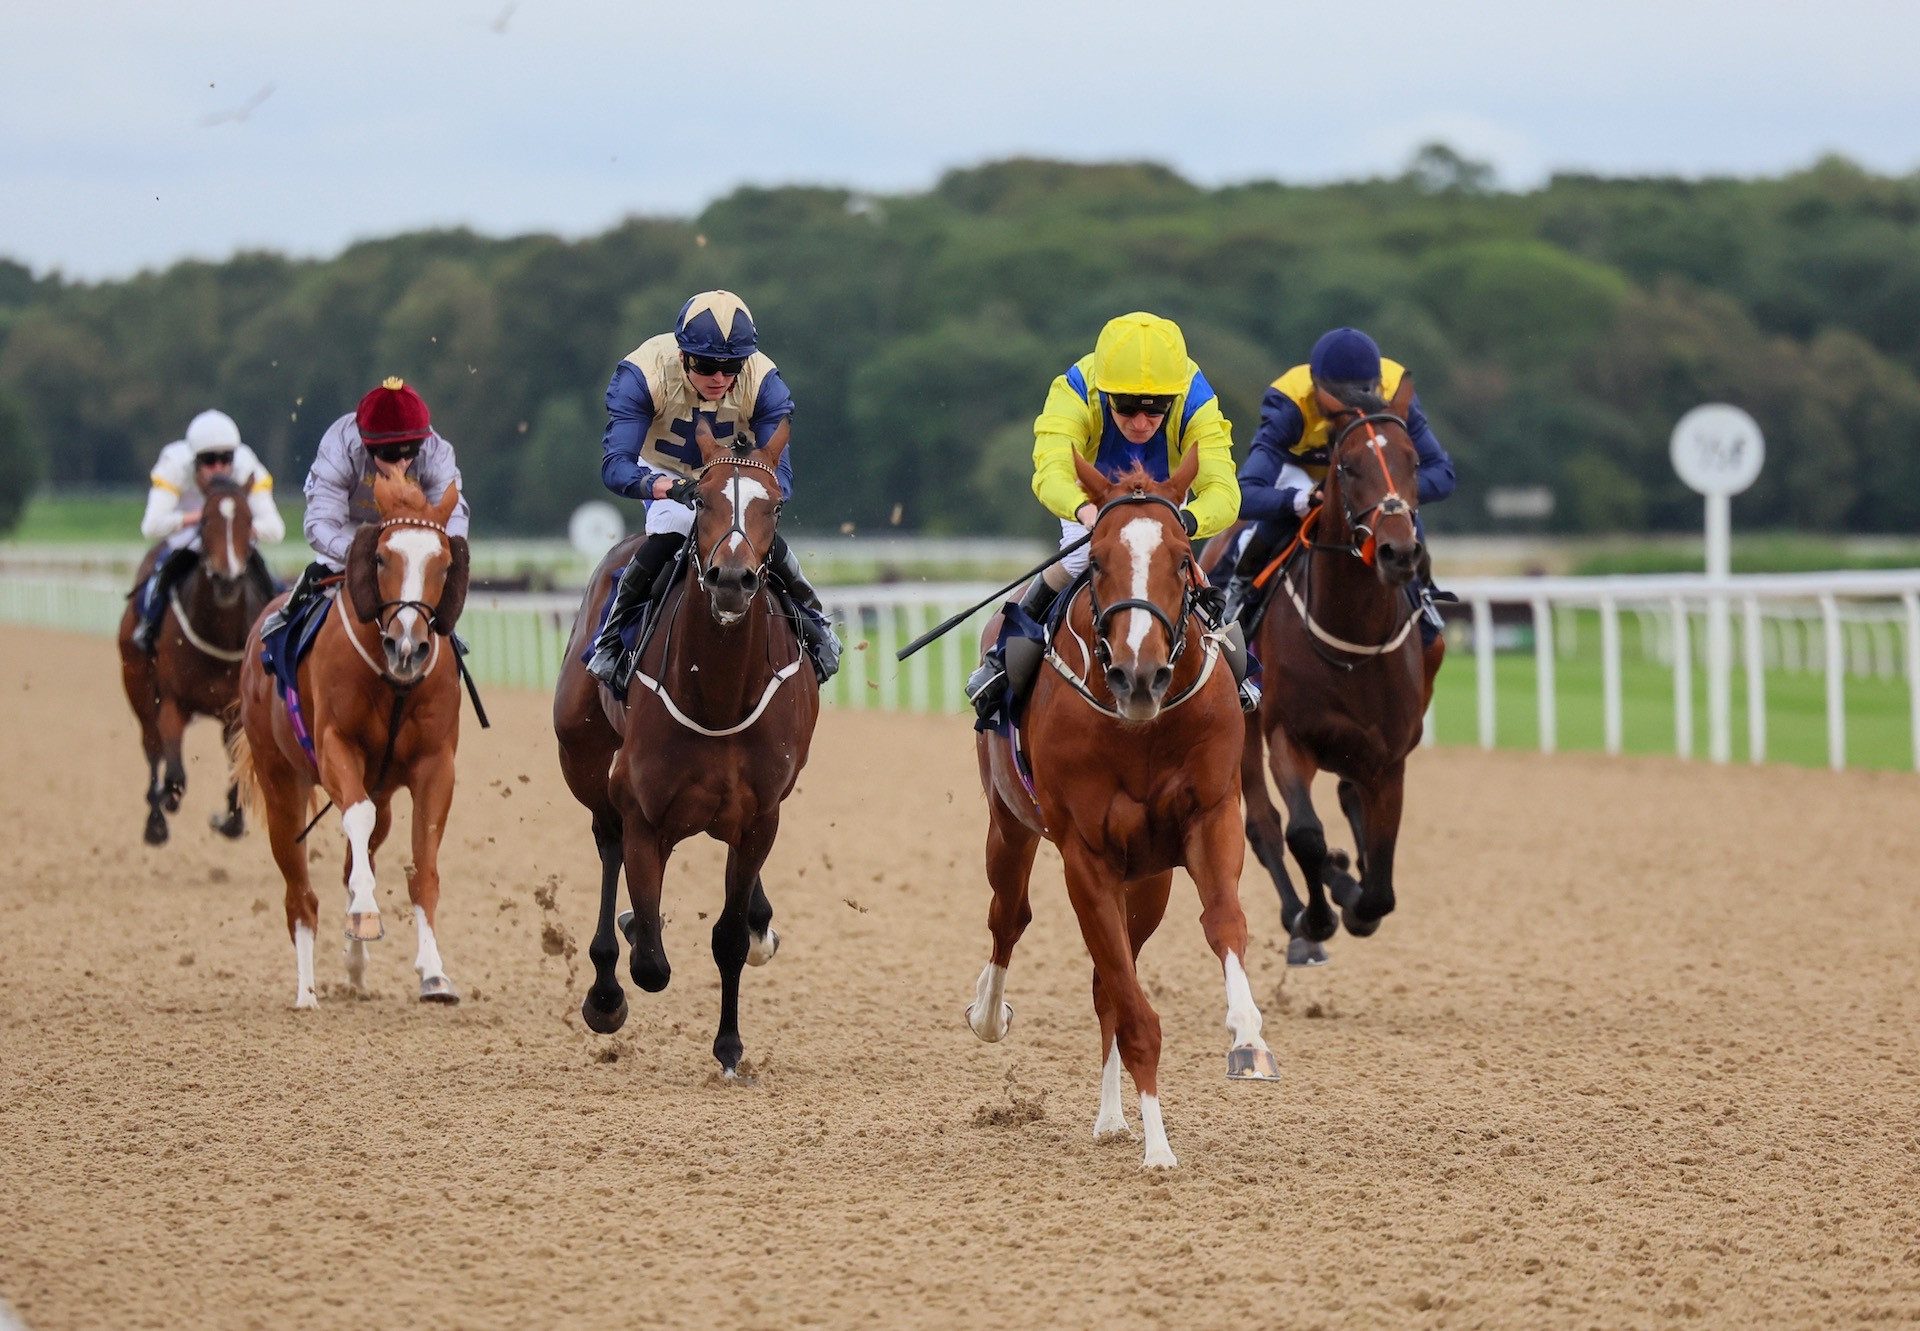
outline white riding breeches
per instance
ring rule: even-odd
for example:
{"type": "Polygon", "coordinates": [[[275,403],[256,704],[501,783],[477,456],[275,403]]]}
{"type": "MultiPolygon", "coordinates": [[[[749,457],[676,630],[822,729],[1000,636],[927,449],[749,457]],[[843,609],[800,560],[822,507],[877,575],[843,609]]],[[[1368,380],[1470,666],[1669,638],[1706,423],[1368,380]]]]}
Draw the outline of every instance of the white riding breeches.
{"type": "MultiPolygon", "coordinates": [[[[1087,568],[1091,547],[1083,546],[1061,561],[1059,566],[1070,576],[1076,577],[1087,568]]],[[[1061,548],[1086,535],[1089,529],[1072,519],[1061,519],[1061,548]]]]}
{"type": "Polygon", "coordinates": [[[665,499],[654,499],[647,504],[644,530],[649,535],[664,533],[690,535],[694,526],[695,516],[694,509],[689,505],[665,499]]]}

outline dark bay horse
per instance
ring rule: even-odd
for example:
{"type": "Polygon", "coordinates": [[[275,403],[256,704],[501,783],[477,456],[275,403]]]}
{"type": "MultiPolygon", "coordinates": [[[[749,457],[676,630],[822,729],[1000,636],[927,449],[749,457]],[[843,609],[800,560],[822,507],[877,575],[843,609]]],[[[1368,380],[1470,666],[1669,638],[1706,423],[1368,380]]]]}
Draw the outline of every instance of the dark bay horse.
{"type": "MultiPolygon", "coordinates": [[[[238,732],[237,702],[241,664],[248,631],[272,593],[250,569],[254,533],[246,488],[220,477],[206,485],[198,528],[200,556],[196,569],[173,591],[150,657],[131,642],[139,620],[138,607],[130,600],[117,634],[124,689],[139,724],[149,775],[144,839],[148,845],[164,845],[170,834],[166,815],[178,811],[186,785],[181,738],[195,715],[219,719],[228,745],[238,732]]],[[[224,835],[237,839],[245,829],[237,786],[229,782],[225,812],[211,815],[210,825],[224,835]]],[[[136,586],[143,585],[167,549],[164,544],[149,552],[140,567],[136,586]]]]}
{"type": "Polygon", "coordinates": [[[440,884],[437,858],[452,800],[461,703],[458,667],[449,637],[461,611],[469,582],[467,540],[446,535],[445,524],[459,500],[452,485],[435,506],[411,479],[383,464],[373,486],[380,521],[357,531],[346,563],[344,584],[298,673],[298,696],[312,755],[261,657],[258,626],[249,637],[241,682],[241,731],[234,743],[235,771],[264,801],[272,850],[285,882],[285,916],[297,959],[296,1009],[316,1007],[313,953],[318,916],[303,837],[316,787],[332,801],[349,844],[342,877],[347,891],[346,970],[354,989],[363,990],[367,945],[385,934],[375,895],[374,857],[390,831],[392,794],[404,785],[412,797],[412,862],[407,878],[418,942],[415,964],[422,1002],[456,1003],[458,992],[444,971],[434,931],[440,884]]]}
{"type": "Polygon", "coordinates": [[[633,908],[617,925],[630,941],[632,981],[649,993],[665,989],[671,970],[662,941],[660,903],[665,866],[675,844],[701,832],[729,845],[724,901],[711,932],[711,950],[721,978],[721,1013],[713,1050],[725,1076],[734,1077],[744,1051],[738,1024],[741,967],[770,961],[779,945],[760,871],[774,844],[782,806],[806,762],[820,704],[816,678],[768,583],[767,563],[782,503],[776,468],[788,438],[785,421],[760,451],[733,451],[718,444],[703,419],[695,432],[702,461],[689,558],[641,652],[624,705],[587,673],[580,659],[595,636],[602,607],[639,537],[616,546],[596,569],[575,622],[556,689],[554,719],[564,780],[590,815],[602,871],[598,920],[589,952],[596,975],[581,1007],[588,1028],[605,1035],[623,1026],[628,1006],[617,977],[616,899],[623,865],[633,908]]]}
{"type": "Polygon", "coordinates": [[[1272,576],[1279,584],[1257,634],[1266,683],[1262,708],[1248,720],[1243,765],[1248,837],[1279,892],[1291,966],[1325,963],[1324,943],[1343,921],[1350,934],[1367,937],[1395,907],[1394,856],[1402,812],[1405,760],[1421,739],[1425,713],[1445,650],[1444,638],[1424,647],[1408,588],[1426,565],[1416,526],[1417,458],[1404,418],[1413,390],[1410,376],[1392,402],[1325,400],[1334,428],[1323,502],[1309,521],[1299,557],[1272,576]],[[1311,799],[1312,777],[1323,769],[1339,776],[1338,797],[1358,850],[1357,862],[1329,847],[1311,799]],[[1285,826],[1267,794],[1262,754],[1269,762],[1286,810],[1285,826]],[[1305,880],[1308,900],[1303,905],[1287,874],[1283,849],[1292,853],[1305,880]],[[1342,914],[1337,922],[1326,896],[1330,891],[1342,914]]]}
{"type": "Polygon", "coordinates": [[[1135,958],[1164,915],[1175,867],[1185,867],[1199,890],[1202,930],[1224,969],[1229,1077],[1271,1079],[1278,1076],[1244,967],[1247,930],[1237,891],[1245,850],[1240,827],[1242,716],[1232,673],[1193,607],[1197,578],[1191,546],[1177,514],[1200,460],[1193,450],[1167,482],[1154,482],[1139,468],[1112,481],[1076,456],[1080,485],[1100,511],[1092,530],[1090,580],[1073,597],[1025,709],[1024,746],[1031,762],[1032,787],[1023,782],[1009,741],[983,732],[975,743],[990,815],[985,864],[994,895],[987,914],[993,949],[966,1014],[974,1033],[989,1042],[1005,1036],[1013,1015],[1003,996],[1012,952],[1030,919],[1029,877],[1040,838],[1055,842],[1064,860],[1067,891],[1093,962],[1093,996],[1104,1062],[1095,1137],[1129,1135],[1120,1097],[1123,1064],[1138,1088],[1147,1168],[1174,1166],[1156,1090],[1161,1025],[1136,975],[1135,958]]]}

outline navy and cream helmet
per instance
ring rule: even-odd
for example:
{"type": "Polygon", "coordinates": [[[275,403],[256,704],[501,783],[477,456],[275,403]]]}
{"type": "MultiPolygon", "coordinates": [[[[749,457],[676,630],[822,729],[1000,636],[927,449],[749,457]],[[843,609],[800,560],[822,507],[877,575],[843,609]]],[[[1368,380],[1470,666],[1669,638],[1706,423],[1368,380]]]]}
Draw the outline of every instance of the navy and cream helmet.
{"type": "Polygon", "coordinates": [[[682,308],[674,328],[675,341],[683,353],[717,359],[743,359],[757,352],[757,333],[751,313],[740,297],[726,290],[713,290],[694,295],[682,308]]]}

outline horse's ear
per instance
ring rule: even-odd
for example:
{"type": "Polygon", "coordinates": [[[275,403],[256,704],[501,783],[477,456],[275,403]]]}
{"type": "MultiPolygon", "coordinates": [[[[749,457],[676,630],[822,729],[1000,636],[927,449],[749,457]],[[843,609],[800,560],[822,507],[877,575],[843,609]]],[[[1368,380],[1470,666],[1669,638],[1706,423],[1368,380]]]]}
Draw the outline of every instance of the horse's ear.
{"type": "Polygon", "coordinates": [[[1391,412],[1405,421],[1415,395],[1414,380],[1411,371],[1403,374],[1401,382],[1390,402],[1391,412]]]}
{"type": "Polygon", "coordinates": [[[1353,409],[1330,393],[1316,384],[1313,391],[1315,399],[1323,414],[1332,417],[1349,412],[1353,409]]]}
{"type": "Polygon", "coordinates": [[[1166,496],[1177,505],[1186,498],[1197,475],[1200,459],[1200,451],[1197,446],[1188,449],[1182,460],[1165,485],[1166,496]]]}
{"type": "Polygon", "coordinates": [[[705,415],[697,412],[694,417],[694,438],[703,465],[711,464],[716,456],[723,451],[717,440],[705,415]]]}
{"type": "Polygon", "coordinates": [[[761,449],[765,456],[762,460],[770,467],[777,467],[789,441],[790,435],[790,417],[783,417],[766,442],[761,445],[761,449]]]}
{"type": "Polygon", "coordinates": [[[381,528],[376,524],[365,524],[355,532],[346,562],[345,584],[354,612],[362,622],[377,620],[381,602],[376,557],[381,528]]]}
{"type": "Polygon", "coordinates": [[[459,500],[459,488],[457,483],[450,483],[440,500],[432,509],[433,518],[441,527],[445,527],[457,507],[459,500]]]}
{"type": "Polygon", "coordinates": [[[1084,457],[1075,451],[1072,456],[1076,475],[1083,491],[1096,507],[1104,505],[1113,488],[1112,482],[1084,457]]]}
{"type": "Polygon", "coordinates": [[[468,591],[470,567],[470,553],[467,538],[454,536],[448,539],[450,558],[441,595],[436,605],[433,620],[433,630],[443,635],[451,633],[461,614],[468,591]]]}

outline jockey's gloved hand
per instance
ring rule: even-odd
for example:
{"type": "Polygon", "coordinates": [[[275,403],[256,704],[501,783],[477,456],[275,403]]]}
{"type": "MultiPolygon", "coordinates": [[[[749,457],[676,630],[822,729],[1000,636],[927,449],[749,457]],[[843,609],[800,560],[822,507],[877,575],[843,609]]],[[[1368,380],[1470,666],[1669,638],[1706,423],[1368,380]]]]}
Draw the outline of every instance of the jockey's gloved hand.
{"type": "Polygon", "coordinates": [[[664,496],[666,500],[693,507],[698,493],[698,481],[690,477],[683,477],[673,482],[664,496]]]}
{"type": "Polygon", "coordinates": [[[1198,520],[1190,510],[1183,508],[1179,510],[1179,518],[1183,528],[1190,539],[1197,534],[1198,520]]]}

